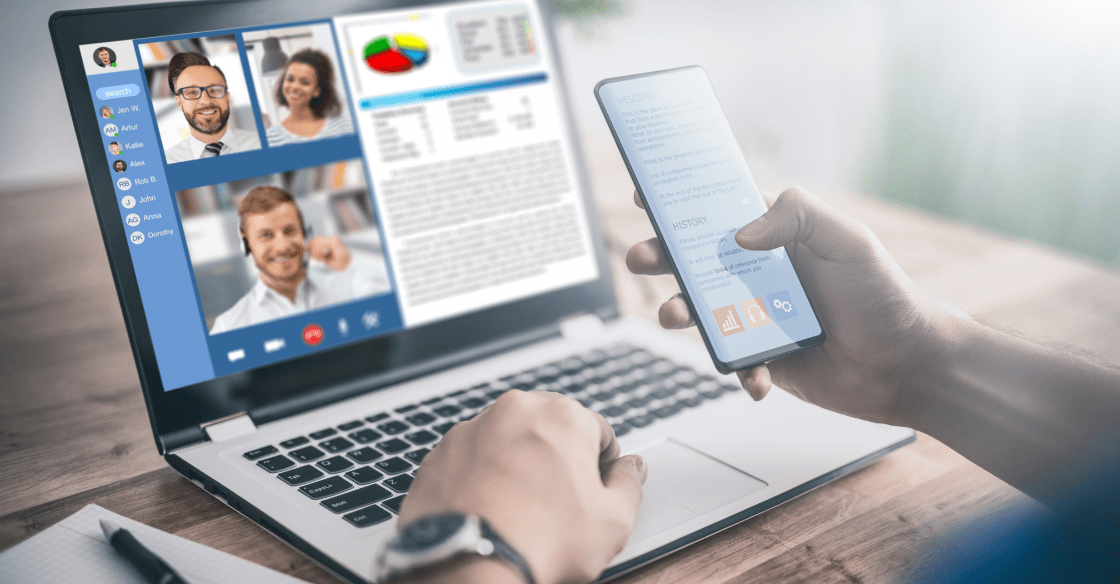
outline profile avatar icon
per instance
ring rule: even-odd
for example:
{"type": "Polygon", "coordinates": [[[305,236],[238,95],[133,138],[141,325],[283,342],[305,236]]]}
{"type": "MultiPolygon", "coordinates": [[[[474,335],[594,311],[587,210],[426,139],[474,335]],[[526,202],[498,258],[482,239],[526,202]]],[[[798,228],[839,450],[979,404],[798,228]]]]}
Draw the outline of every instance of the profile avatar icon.
{"type": "Polygon", "coordinates": [[[110,152],[114,155],[119,155],[123,152],[123,148],[121,146],[119,142],[114,141],[109,144],[109,148],[110,152]]]}
{"type": "Polygon", "coordinates": [[[114,51],[107,47],[102,46],[96,49],[93,54],[93,60],[98,66],[103,68],[108,67],[117,67],[117,57],[114,51]]]}
{"type": "Polygon", "coordinates": [[[123,172],[127,169],[127,164],[122,160],[116,160],[113,164],[113,170],[118,173],[123,172]]]}
{"type": "Polygon", "coordinates": [[[118,136],[119,128],[114,124],[106,124],[103,129],[105,134],[110,137],[114,137],[118,136]]]}
{"type": "Polygon", "coordinates": [[[109,119],[114,118],[112,110],[109,106],[102,106],[99,110],[101,117],[109,119]]]}

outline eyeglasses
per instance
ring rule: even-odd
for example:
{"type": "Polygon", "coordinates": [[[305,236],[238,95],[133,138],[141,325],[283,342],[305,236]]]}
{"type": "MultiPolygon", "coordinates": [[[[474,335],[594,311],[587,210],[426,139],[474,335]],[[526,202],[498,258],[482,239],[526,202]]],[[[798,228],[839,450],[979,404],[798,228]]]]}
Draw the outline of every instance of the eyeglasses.
{"type": "Polygon", "coordinates": [[[177,89],[176,94],[188,100],[196,100],[201,98],[203,91],[212,98],[219,99],[227,96],[227,86],[223,85],[212,85],[205,87],[190,86],[177,89]]]}

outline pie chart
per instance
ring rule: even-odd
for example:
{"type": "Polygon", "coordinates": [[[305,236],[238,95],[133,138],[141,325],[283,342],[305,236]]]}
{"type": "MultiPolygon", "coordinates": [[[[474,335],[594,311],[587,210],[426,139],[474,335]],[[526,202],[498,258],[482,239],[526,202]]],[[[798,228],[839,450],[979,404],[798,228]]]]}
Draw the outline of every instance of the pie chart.
{"type": "Polygon", "coordinates": [[[408,33],[398,33],[390,35],[383,35],[372,40],[365,45],[363,54],[367,64],[372,70],[383,73],[401,73],[423,65],[428,59],[429,47],[426,41],[420,36],[408,33]]]}

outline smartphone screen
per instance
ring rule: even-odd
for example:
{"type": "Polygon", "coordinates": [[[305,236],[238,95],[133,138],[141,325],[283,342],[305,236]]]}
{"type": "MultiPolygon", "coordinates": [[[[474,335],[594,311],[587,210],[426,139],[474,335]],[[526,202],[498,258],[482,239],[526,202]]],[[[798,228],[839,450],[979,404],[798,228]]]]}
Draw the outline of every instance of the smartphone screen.
{"type": "Polygon", "coordinates": [[[705,71],[697,66],[605,80],[596,85],[595,94],[667,254],[717,368],[724,372],[744,368],[824,341],[823,331],[794,268],[783,248],[767,251],[747,251],[738,246],[733,237],[739,229],[763,214],[767,209],[705,71]]]}

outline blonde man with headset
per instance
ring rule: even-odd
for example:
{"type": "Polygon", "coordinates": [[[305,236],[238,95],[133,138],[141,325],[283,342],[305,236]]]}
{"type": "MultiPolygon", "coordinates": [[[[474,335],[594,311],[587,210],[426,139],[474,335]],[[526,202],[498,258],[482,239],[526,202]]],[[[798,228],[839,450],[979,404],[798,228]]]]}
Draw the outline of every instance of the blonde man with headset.
{"type": "Polygon", "coordinates": [[[259,272],[259,280],[239,301],[216,318],[210,333],[216,334],[313,310],[390,290],[384,270],[373,270],[370,266],[354,265],[352,253],[338,237],[310,237],[301,213],[293,197],[281,188],[260,185],[249,192],[239,206],[240,232],[245,254],[251,256],[259,272]]]}

